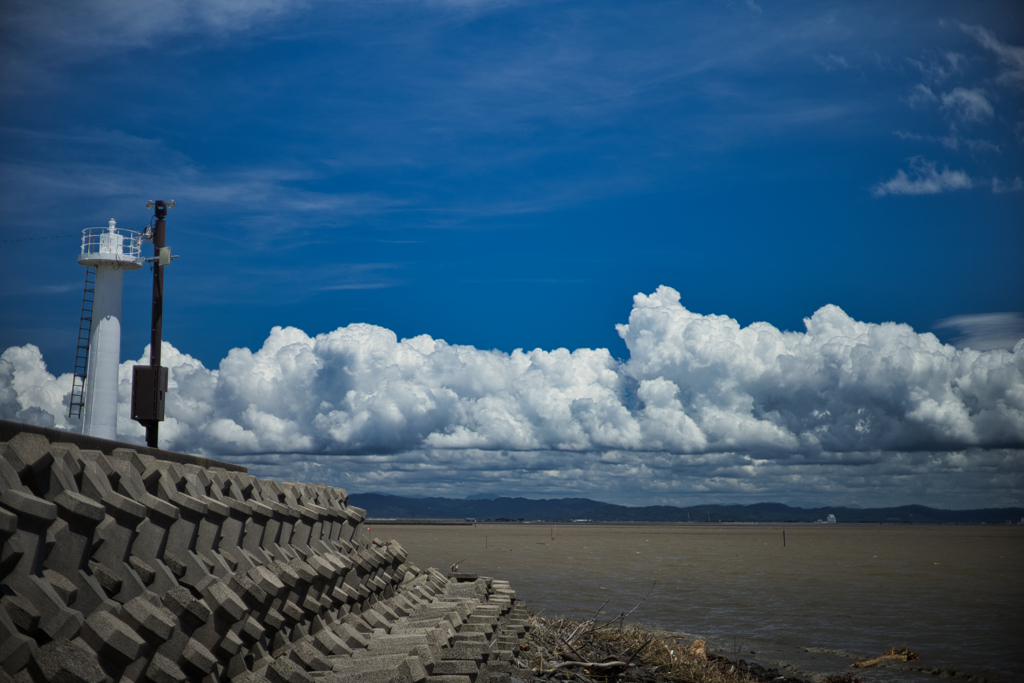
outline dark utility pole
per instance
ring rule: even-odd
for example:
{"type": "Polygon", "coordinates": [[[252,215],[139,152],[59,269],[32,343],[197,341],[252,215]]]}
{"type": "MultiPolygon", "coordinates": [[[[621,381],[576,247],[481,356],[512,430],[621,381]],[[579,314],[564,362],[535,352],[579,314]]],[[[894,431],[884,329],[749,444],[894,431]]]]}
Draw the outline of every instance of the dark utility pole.
{"type": "Polygon", "coordinates": [[[168,378],[167,368],[161,366],[162,326],[164,267],[171,259],[165,240],[167,210],[174,207],[174,201],[147,202],[147,208],[155,208],[152,241],[154,246],[153,271],[153,296],[150,362],[149,366],[133,366],[132,418],[145,426],[147,447],[158,448],[159,422],[164,420],[164,402],[168,378]]]}

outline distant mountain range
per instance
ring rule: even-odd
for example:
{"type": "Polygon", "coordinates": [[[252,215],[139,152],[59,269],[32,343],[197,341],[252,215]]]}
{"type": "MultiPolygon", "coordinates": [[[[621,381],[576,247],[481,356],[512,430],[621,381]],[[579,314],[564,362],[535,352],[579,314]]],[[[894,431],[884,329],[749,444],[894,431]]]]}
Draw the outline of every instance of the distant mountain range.
{"type": "Polygon", "coordinates": [[[571,498],[538,500],[519,498],[473,499],[410,498],[376,493],[350,494],[350,503],[367,510],[369,518],[454,519],[473,518],[478,520],[563,522],[573,520],[587,520],[597,522],[815,522],[833,514],[839,523],[993,524],[1018,523],[1024,518],[1024,508],[994,508],[971,510],[946,510],[914,505],[886,508],[860,508],[838,507],[802,508],[776,503],[761,503],[749,505],[702,505],[687,507],[661,506],[629,507],[581,498],[571,498]]]}

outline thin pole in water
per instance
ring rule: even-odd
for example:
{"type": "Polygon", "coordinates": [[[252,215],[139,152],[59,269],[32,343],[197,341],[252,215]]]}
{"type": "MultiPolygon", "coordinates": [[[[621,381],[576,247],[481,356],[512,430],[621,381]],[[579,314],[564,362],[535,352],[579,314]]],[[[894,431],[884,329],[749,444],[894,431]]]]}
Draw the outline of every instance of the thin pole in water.
{"type": "Polygon", "coordinates": [[[783,544],[785,548],[786,546],[786,540],[785,529],[783,529],[783,544]]]}

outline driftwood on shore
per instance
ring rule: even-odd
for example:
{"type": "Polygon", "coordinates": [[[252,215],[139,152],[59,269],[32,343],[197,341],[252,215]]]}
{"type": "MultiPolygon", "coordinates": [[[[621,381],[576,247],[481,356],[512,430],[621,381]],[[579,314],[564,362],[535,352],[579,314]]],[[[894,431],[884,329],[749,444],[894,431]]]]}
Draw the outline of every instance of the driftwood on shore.
{"type": "Polygon", "coordinates": [[[591,618],[580,621],[563,618],[547,619],[535,615],[530,618],[531,626],[513,658],[513,677],[521,681],[541,682],[570,680],[582,683],[664,683],[677,682],[700,683],[749,683],[773,681],[796,683],[796,679],[787,678],[774,669],[770,670],[739,660],[734,662],[723,656],[708,651],[705,641],[681,642],[673,635],[634,624],[622,624],[619,615],[610,621],[599,619],[599,611],[591,618]]]}
{"type": "Polygon", "coordinates": [[[851,668],[865,668],[877,665],[881,662],[886,660],[905,661],[914,661],[919,659],[919,655],[905,646],[902,648],[893,647],[888,650],[878,657],[857,662],[851,665],[851,668]]]}

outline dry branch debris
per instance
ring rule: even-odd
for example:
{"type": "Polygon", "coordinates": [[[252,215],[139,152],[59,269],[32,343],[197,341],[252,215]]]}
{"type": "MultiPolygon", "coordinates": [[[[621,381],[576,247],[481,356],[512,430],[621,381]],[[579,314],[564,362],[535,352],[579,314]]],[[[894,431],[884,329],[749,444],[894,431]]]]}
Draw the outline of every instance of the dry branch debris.
{"type": "Polygon", "coordinates": [[[850,668],[864,668],[874,666],[885,660],[908,661],[914,661],[919,659],[919,655],[905,646],[902,648],[893,647],[888,650],[878,657],[854,663],[850,668]]]}
{"type": "Polygon", "coordinates": [[[795,683],[796,679],[786,679],[775,670],[766,670],[758,665],[729,661],[726,657],[708,652],[705,641],[698,640],[688,644],[665,634],[637,625],[623,624],[618,616],[610,621],[599,621],[600,609],[592,618],[584,620],[531,618],[531,627],[513,659],[513,677],[531,683],[545,681],[577,681],[583,683],[751,683],[770,681],[795,683]]]}

